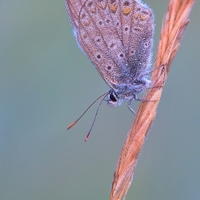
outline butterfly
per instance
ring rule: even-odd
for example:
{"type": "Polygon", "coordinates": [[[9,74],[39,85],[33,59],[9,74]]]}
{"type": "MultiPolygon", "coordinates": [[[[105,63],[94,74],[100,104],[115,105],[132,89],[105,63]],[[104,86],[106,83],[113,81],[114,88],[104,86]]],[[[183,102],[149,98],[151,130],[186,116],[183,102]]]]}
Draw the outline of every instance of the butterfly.
{"type": "Polygon", "coordinates": [[[104,94],[103,100],[106,100],[109,105],[116,106],[120,105],[124,100],[128,101],[128,108],[134,113],[133,109],[131,107],[131,102],[134,100],[138,100],[137,94],[141,93],[151,85],[151,81],[149,76],[151,64],[153,41],[154,27],[155,29],[153,10],[139,0],[66,0],[66,6],[73,28],[74,35],[79,46],[91,61],[110,88],[108,92],[104,94]]]}

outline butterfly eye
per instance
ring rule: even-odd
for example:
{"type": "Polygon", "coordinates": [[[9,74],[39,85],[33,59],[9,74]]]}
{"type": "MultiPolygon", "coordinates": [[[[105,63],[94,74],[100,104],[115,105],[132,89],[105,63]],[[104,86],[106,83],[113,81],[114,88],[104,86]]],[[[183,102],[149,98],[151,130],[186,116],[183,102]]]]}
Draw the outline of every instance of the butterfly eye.
{"type": "Polygon", "coordinates": [[[117,98],[115,94],[113,93],[111,93],[110,96],[110,100],[114,102],[117,102],[117,98]]]}

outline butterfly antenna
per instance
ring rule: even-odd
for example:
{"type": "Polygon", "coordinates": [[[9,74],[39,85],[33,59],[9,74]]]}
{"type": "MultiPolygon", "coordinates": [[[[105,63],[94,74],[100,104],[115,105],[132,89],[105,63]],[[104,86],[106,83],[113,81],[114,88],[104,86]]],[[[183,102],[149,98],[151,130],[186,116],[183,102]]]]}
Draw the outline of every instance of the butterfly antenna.
{"type": "Polygon", "coordinates": [[[104,95],[103,99],[101,100],[96,111],[92,124],[90,129],[86,136],[85,135],[84,141],[86,142],[88,139],[92,130],[95,123],[96,119],[97,116],[101,106],[104,100],[108,93],[103,93],[105,94],[101,95],[101,97],[104,95]]]}
{"type": "MultiPolygon", "coordinates": [[[[104,96],[108,94],[107,93],[103,93],[105,94],[100,95],[97,99],[92,102],[89,107],[85,110],[81,116],[67,127],[67,130],[71,129],[84,115],[92,106],[93,105],[102,97],[104,96]]],[[[102,98],[104,99],[106,97],[102,98]]]]}

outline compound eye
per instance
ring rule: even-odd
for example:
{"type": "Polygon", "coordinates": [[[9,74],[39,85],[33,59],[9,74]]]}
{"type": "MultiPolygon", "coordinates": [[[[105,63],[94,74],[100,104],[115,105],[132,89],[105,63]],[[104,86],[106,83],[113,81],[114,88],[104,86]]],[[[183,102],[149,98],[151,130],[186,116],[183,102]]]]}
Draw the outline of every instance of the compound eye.
{"type": "Polygon", "coordinates": [[[115,94],[111,93],[110,96],[110,100],[113,102],[117,102],[117,98],[116,98],[115,94]]]}

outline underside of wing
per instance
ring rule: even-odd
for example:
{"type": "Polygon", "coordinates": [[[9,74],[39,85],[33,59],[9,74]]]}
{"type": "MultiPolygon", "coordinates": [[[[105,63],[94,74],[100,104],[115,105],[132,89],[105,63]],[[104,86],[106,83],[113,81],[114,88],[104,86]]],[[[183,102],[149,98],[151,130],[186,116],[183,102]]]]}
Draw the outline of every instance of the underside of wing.
{"type": "Polygon", "coordinates": [[[111,88],[114,85],[120,84],[126,80],[123,79],[133,79],[137,76],[136,69],[137,68],[141,69],[147,67],[150,60],[151,55],[150,51],[152,46],[152,38],[154,29],[153,14],[150,8],[139,1],[133,0],[100,0],[67,0],[66,2],[68,11],[75,30],[74,31],[79,44],[85,53],[93,63],[101,75],[111,88]]]}

